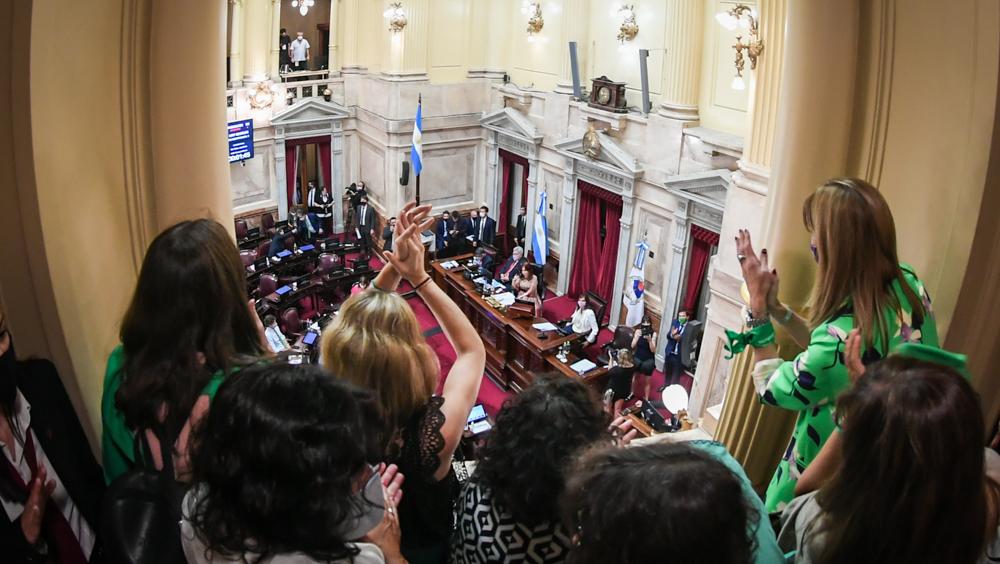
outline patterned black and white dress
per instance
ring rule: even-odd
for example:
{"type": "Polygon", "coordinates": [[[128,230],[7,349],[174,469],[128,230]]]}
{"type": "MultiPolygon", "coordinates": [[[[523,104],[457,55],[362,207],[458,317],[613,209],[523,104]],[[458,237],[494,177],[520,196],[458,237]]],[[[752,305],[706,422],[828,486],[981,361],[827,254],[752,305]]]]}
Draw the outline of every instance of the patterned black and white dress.
{"type": "Polygon", "coordinates": [[[564,562],[571,546],[571,537],[559,521],[546,521],[532,526],[516,521],[495,499],[488,488],[480,484],[474,476],[462,489],[457,510],[457,526],[452,541],[450,562],[454,564],[523,563],[553,564],[564,562]]]}

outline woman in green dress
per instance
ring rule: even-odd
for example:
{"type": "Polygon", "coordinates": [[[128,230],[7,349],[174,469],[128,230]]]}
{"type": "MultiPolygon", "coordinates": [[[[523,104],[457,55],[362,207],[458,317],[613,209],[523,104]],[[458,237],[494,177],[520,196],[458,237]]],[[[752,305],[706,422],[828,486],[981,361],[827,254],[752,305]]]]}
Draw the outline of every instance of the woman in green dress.
{"type": "Polygon", "coordinates": [[[803,221],[811,236],[810,246],[818,267],[807,320],[802,318],[777,301],[778,273],[769,267],[766,248],[756,255],[747,232],[742,229],[736,239],[738,257],[750,296],[746,340],[754,349],[753,385],[763,404],[799,412],[793,435],[767,490],[765,505],[768,512],[780,511],[793,498],[796,481],[820,450],[835,427],[833,409],[836,397],[850,385],[844,359],[844,346],[851,329],[858,328],[863,340],[863,362],[877,361],[902,342],[915,342],[938,347],[938,337],[928,294],[911,267],[898,262],[894,221],[886,201],[874,187],[861,179],[837,178],[827,181],[803,202],[803,221]],[[791,361],[782,361],[773,342],[773,321],[779,323],[804,351],[791,361]]]}
{"type": "Polygon", "coordinates": [[[156,237],[146,253],[130,305],[121,323],[121,344],[109,355],[102,401],[102,442],[104,475],[109,483],[135,465],[135,435],[145,439],[156,465],[160,467],[159,436],[174,438],[175,466],[182,478],[186,464],[187,438],[193,424],[207,412],[209,402],[227,372],[266,353],[262,326],[251,301],[248,308],[245,273],[236,245],[223,226],[209,219],[179,222],[156,237]]]}

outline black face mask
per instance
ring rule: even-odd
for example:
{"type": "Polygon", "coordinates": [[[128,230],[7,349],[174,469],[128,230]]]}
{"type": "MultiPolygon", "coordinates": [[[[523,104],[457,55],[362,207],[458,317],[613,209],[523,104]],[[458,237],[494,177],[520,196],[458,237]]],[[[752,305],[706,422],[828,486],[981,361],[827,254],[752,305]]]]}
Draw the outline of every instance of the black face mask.
{"type": "Polygon", "coordinates": [[[0,405],[8,414],[13,408],[14,402],[16,398],[16,372],[17,368],[16,357],[12,335],[8,331],[9,341],[9,345],[8,349],[4,354],[0,355],[0,405]]]}

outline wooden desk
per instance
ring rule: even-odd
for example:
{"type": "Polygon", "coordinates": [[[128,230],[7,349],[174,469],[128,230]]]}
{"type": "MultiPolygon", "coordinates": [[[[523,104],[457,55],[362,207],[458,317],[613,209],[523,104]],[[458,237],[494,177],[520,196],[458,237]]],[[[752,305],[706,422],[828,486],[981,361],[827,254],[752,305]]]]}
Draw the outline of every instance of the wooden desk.
{"type": "Polygon", "coordinates": [[[519,391],[531,383],[535,374],[551,371],[553,367],[549,364],[547,358],[555,353],[560,345],[575,338],[556,331],[542,333],[531,327],[535,323],[545,322],[542,318],[528,319],[522,318],[514,319],[489,305],[475,289],[474,284],[463,277],[461,269],[446,270],[440,264],[452,260],[464,263],[471,255],[467,254],[431,262],[432,276],[435,281],[461,308],[482,338],[486,351],[486,373],[503,387],[519,391]]]}
{"type": "Polygon", "coordinates": [[[581,378],[585,383],[603,388],[606,384],[606,377],[609,371],[608,367],[599,365],[582,375],[572,370],[571,366],[581,359],[576,354],[570,353],[567,357],[567,362],[565,363],[556,358],[555,353],[547,358],[547,362],[557,371],[570,378],[581,378]]]}

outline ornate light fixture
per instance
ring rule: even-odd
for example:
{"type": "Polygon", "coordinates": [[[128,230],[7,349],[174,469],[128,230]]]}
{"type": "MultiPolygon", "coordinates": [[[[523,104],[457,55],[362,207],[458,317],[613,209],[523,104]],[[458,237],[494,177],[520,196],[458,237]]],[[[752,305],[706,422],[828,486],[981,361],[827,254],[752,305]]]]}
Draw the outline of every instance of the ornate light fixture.
{"type": "Polygon", "coordinates": [[[617,38],[622,45],[626,41],[632,41],[639,32],[639,27],[636,20],[636,15],[634,5],[624,5],[618,10],[618,14],[622,16],[623,20],[619,28],[619,32],[617,38]]]}
{"type": "Polygon", "coordinates": [[[407,26],[407,18],[401,2],[394,2],[389,4],[389,6],[382,15],[389,20],[389,30],[394,33],[400,32],[407,26]]]}
{"type": "Polygon", "coordinates": [[[736,70],[736,74],[731,85],[736,91],[745,89],[743,74],[745,64],[744,51],[746,51],[746,56],[750,61],[750,69],[755,70],[760,55],[765,46],[759,36],[758,23],[754,16],[754,12],[748,5],[738,4],[728,12],[721,12],[716,15],[716,20],[724,27],[729,30],[735,30],[739,27],[749,31],[749,43],[743,43],[741,35],[737,35],[736,42],[733,46],[736,52],[734,62],[736,70]]]}
{"type": "Polygon", "coordinates": [[[294,8],[298,8],[299,13],[303,16],[306,16],[309,10],[309,8],[313,6],[316,0],[292,0],[291,5],[294,8]]]}
{"type": "Polygon", "coordinates": [[[521,9],[522,13],[529,16],[527,24],[527,34],[532,35],[538,33],[544,28],[544,21],[541,10],[540,3],[536,1],[523,0],[521,9]]]}
{"type": "Polygon", "coordinates": [[[331,101],[332,94],[332,90],[328,87],[326,87],[323,91],[322,93],[324,100],[328,102],[331,101]]]}

